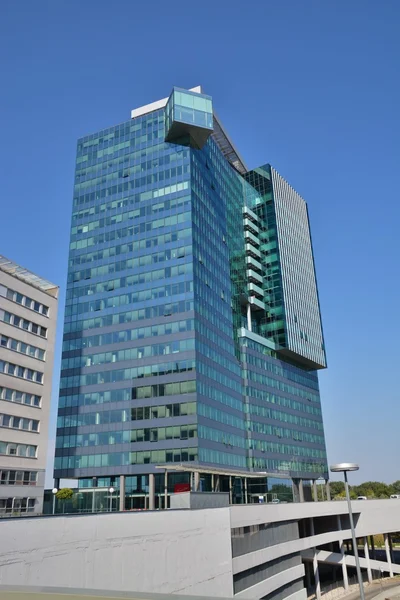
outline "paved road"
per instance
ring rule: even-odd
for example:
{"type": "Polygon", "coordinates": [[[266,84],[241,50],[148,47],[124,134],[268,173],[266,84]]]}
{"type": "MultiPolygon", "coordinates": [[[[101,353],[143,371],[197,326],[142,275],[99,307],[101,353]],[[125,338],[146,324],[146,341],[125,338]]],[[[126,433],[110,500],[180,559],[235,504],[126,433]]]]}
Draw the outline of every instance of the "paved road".
{"type": "MultiPolygon", "coordinates": [[[[365,600],[372,600],[373,598],[376,600],[383,600],[388,599],[394,596],[400,595],[400,577],[396,577],[394,578],[386,578],[381,581],[376,580],[370,585],[364,587],[365,593],[365,600]]],[[[359,600],[360,596],[359,592],[354,592],[342,597],[346,600],[359,600]]]]}

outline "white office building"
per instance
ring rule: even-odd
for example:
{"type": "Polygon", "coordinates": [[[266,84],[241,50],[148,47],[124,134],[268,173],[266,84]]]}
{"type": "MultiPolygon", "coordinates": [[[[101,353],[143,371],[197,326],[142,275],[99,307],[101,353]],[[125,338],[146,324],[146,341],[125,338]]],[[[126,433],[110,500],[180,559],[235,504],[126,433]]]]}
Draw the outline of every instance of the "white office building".
{"type": "Polygon", "coordinates": [[[0,517],[42,512],[49,422],[57,313],[58,286],[37,276],[0,255],[0,517]]]}

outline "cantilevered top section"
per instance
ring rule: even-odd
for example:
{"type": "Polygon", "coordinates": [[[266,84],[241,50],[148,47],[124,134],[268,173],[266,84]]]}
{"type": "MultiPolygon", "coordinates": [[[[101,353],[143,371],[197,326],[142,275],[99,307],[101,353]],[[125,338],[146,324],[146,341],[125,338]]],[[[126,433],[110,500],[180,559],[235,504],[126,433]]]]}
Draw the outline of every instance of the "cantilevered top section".
{"type": "Polygon", "coordinates": [[[57,299],[59,287],[52,283],[36,275],[30,271],[20,266],[4,256],[0,255],[0,270],[23,281],[28,284],[46,293],[57,299]]]}
{"type": "MultiPolygon", "coordinates": [[[[214,110],[213,115],[213,133],[211,134],[224,156],[235,169],[242,174],[245,174],[248,170],[246,166],[221,123],[214,110]]],[[[143,115],[166,107],[169,97],[157,101],[135,109],[131,110],[131,118],[133,119],[143,115]]],[[[201,86],[197,86],[188,90],[190,92],[200,94],[204,93],[201,86]]]]}
{"type": "MultiPolygon", "coordinates": [[[[168,101],[169,97],[165,98],[132,110],[131,111],[131,118],[133,119],[148,113],[153,112],[160,109],[165,107],[168,101]]],[[[190,92],[198,93],[202,94],[202,89],[200,85],[195,87],[188,90],[190,92]]]]}
{"type": "Polygon", "coordinates": [[[182,137],[189,136],[192,144],[198,148],[202,148],[213,131],[213,119],[212,98],[206,95],[174,87],[170,97],[165,108],[165,141],[181,143],[182,137]]]}

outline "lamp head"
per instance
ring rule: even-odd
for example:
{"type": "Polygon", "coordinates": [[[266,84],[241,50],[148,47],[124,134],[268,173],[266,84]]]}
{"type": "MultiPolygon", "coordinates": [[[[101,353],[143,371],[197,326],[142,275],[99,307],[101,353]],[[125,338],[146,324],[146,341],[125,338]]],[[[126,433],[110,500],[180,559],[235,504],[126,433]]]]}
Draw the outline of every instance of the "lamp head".
{"type": "Polygon", "coordinates": [[[333,472],[342,472],[355,471],[359,470],[359,465],[355,463],[339,463],[330,466],[330,471],[333,472]]]}

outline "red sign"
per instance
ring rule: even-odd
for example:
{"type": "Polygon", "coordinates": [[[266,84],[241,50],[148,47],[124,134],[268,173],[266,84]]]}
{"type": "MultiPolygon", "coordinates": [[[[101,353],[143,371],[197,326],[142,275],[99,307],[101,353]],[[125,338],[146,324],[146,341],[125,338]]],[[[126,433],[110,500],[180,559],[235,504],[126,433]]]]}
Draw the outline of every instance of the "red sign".
{"type": "Polygon", "coordinates": [[[190,491],[190,484],[188,483],[178,483],[174,485],[174,493],[179,493],[186,492],[190,491]]]}

